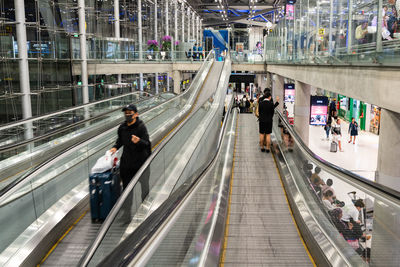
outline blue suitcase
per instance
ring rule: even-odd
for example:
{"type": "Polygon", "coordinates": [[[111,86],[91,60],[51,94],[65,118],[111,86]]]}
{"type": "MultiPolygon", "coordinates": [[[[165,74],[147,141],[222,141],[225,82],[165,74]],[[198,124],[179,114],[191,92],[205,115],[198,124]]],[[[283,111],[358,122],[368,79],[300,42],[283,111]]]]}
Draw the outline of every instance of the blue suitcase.
{"type": "Polygon", "coordinates": [[[121,189],[119,175],[119,169],[112,168],[114,169],[107,171],[103,173],[98,173],[92,174],[89,178],[89,187],[90,199],[91,215],[92,221],[103,221],[107,216],[116,202],[121,193],[121,189]]]}

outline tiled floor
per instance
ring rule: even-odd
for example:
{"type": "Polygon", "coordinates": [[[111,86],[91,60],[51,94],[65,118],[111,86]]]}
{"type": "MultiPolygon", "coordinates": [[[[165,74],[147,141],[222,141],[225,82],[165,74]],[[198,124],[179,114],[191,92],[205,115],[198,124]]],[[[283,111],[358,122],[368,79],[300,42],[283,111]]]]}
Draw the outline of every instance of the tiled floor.
{"type": "Polygon", "coordinates": [[[348,123],[342,121],[342,147],[344,152],[333,153],[329,151],[330,145],[330,141],[327,141],[325,132],[322,126],[310,126],[309,142],[309,146],[311,150],[322,158],[336,165],[351,171],[368,179],[375,180],[375,173],[377,166],[378,150],[379,136],[369,132],[359,131],[359,136],[357,137],[356,144],[349,144],[349,135],[347,132],[349,125],[348,123]]]}

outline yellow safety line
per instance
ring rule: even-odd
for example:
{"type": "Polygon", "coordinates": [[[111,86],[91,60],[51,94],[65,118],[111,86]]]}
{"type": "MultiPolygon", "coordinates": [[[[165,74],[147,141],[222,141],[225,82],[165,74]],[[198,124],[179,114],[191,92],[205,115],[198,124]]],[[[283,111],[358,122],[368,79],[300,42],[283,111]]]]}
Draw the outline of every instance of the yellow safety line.
{"type": "MultiPolygon", "coordinates": [[[[85,215],[89,210],[86,210],[68,229],[53,246],[50,250],[45,256],[42,260],[37,266],[38,267],[46,260],[55,249],[58,245],[73,228],[85,215]]],[[[193,110],[194,107],[197,102],[201,92],[209,76],[210,70],[206,76],[206,77],[194,102],[189,112],[174,128],[170,131],[154,146],[153,146],[152,150],[154,150],[167,136],[177,127],[190,115],[193,110]]],[[[212,65],[210,68],[211,69],[214,64],[214,61],[212,65]]]]}
{"type": "Polygon", "coordinates": [[[235,134],[234,150],[233,154],[232,165],[231,177],[229,189],[228,205],[227,210],[227,220],[226,218],[225,228],[224,241],[222,249],[223,250],[222,255],[220,259],[220,266],[224,266],[226,250],[228,238],[229,228],[230,211],[231,199],[232,190],[234,174],[235,160],[236,147],[237,137],[238,120],[239,116],[237,116],[235,134]]]}
{"type": "Polygon", "coordinates": [[[281,186],[284,192],[284,195],[289,208],[289,211],[293,221],[299,237],[305,249],[307,254],[313,265],[314,266],[316,267],[317,266],[310,252],[309,251],[307,246],[303,238],[299,229],[296,221],[294,217],[290,203],[287,196],[287,193],[284,186],[283,182],[277,163],[274,153],[272,153],[272,154],[277,171],[280,181],[281,186]]]}
{"type": "Polygon", "coordinates": [[[49,251],[42,260],[37,266],[38,267],[46,260],[55,249],[58,245],[65,237],[74,227],[86,214],[89,210],[87,210],[69,227],[68,229],[58,240],[49,251]]]}

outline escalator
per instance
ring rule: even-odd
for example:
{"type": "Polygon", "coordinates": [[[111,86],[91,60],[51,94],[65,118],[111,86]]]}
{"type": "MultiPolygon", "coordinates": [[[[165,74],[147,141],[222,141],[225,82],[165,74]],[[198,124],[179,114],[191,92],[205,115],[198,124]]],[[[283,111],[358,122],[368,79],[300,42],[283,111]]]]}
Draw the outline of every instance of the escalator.
{"type": "MultiPolygon", "coordinates": [[[[75,229],[85,229],[85,213],[88,209],[88,173],[95,162],[115,141],[116,128],[114,127],[98,134],[93,138],[84,141],[54,158],[47,160],[37,167],[7,191],[0,198],[0,224],[4,230],[1,234],[1,248],[0,261],[2,266],[33,265],[39,263],[64,232],[79,221],[84,223],[75,229]]],[[[184,120],[201,99],[206,99],[210,96],[202,97],[208,90],[201,90],[206,81],[218,80],[218,65],[214,65],[214,58],[212,52],[203,63],[190,88],[182,94],[144,112],[140,117],[146,124],[152,143],[155,147],[180,123],[184,120]],[[209,73],[216,73],[214,79],[209,73]],[[211,79],[206,78],[210,75],[211,79]]],[[[97,224],[82,231],[96,231],[97,224]]]]}
{"type": "Polygon", "coordinates": [[[91,138],[119,124],[122,120],[121,107],[134,102],[142,112],[143,112],[168,100],[175,95],[169,93],[152,96],[147,93],[141,92],[135,92],[74,108],[51,114],[0,127],[0,168],[0,195],[10,187],[14,186],[20,180],[37,166],[72,146],[83,141],[91,138]]]}
{"type": "MultiPolygon", "coordinates": [[[[372,182],[323,160],[310,151],[286,119],[278,111],[274,118],[272,154],[259,152],[257,123],[254,115],[240,114],[234,109],[225,115],[224,123],[214,148],[202,150],[210,159],[181,183],[177,183],[168,198],[134,230],[122,239],[112,242],[119,224],[118,215],[123,203],[118,204],[110,219],[102,227],[100,236],[91,244],[79,266],[270,266],[398,266],[400,246],[400,192],[372,182]],[[319,174],[324,181],[331,179],[338,198],[345,206],[338,202],[334,212],[327,210],[315,185],[311,184],[310,173],[315,173],[317,167],[321,168],[319,174]],[[344,212],[344,207],[353,205],[360,198],[366,205],[358,214],[360,234],[355,228],[356,223],[347,224],[347,229],[338,227],[344,223],[336,211],[344,212]],[[282,122],[279,128],[278,118],[282,122]]],[[[206,137],[209,142],[213,142],[212,135],[206,137]]]]}

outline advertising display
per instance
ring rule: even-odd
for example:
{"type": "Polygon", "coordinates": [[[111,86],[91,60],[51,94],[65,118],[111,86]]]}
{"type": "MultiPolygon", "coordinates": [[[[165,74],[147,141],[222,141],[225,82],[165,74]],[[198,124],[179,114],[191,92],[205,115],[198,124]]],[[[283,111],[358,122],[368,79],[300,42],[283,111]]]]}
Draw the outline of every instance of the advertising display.
{"type": "Polygon", "coordinates": [[[370,119],[371,117],[370,124],[370,132],[374,133],[375,134],[379,134],[380,122],[380,118],[381,110],[378,106],[372,105],[371,106],[371,114],[370,119]]]}
{"type": "Polygon", "coordinates": [[[293,20],[294,18],[294,5],[292,4],[287,4],[286,7],[286,19],[289,20],[293,20]]]}
{"type": "Polygon", "coordinates": [[[295,84],[291,83],[285,83],[284,86],[284,104],[286,107],[288,120],[290,124],[294,125],[294,112],[295,92],[295,84]]]}
{"type": "Polygon", "coordinates": [[[311,104],[310,121],[310,125],[325,125],[327,121],[327,117],[328,107],[329,102],[328,97],[324,96],[311,96],[311,104]]]}

